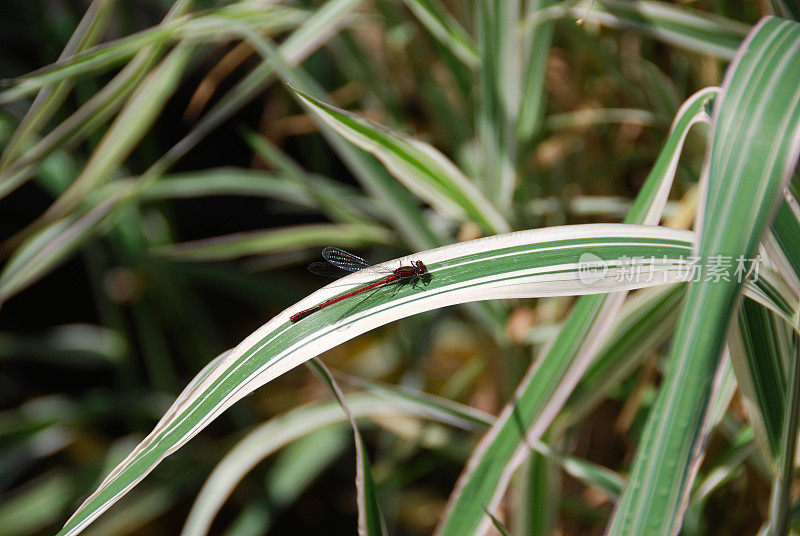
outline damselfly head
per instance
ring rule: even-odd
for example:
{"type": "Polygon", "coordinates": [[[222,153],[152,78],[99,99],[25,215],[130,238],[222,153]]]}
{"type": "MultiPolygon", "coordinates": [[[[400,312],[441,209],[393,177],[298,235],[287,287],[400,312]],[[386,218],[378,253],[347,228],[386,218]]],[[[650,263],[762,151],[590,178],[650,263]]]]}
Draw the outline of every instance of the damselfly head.
{"type": "Polygon", "coordinates": [[[416,274],[421,275],[425,273],[427,269],[425,265],[422,261],[418,260],[414,263],[414,267],[416,274]]]}

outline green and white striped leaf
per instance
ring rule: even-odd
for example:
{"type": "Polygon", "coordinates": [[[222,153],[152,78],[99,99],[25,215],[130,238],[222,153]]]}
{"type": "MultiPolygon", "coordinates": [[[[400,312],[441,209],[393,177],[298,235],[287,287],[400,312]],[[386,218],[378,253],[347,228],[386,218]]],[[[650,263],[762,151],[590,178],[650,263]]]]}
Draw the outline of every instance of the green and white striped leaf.
{"type": "MultiPolygon", "coordinates": [[[[385,214],[376,203],[357,189],[320,175],[307,173],[284,175],[231,167],[223,167],[191,172],[185,172],[167,175],[143,189],[139,198],[144,201],[205,197],[230,196],[264,197],[300,207],[318,209],[327,214],[331,220],[343,223],[364,223],[385,218],[385,214]]],[[[119,179],[106,186],[107,189],[130,187],[136,179],[119,179]]],[[[99,192],[99,197],[107,196],[107,192],[99,192]]]]}
{"type": "Polygon", "coordinates": [[[110,214],[119,196],[112,196],[78,219],[67,217],[45,227],[24,241],[4,266],[0,275],[0,304],[30,285],[71,255],[79,245],[98,232],[97,226],[110,214]]]}
{"type": "MultiPolygon", "coordinates": [[[[100,128],[106,126],[107,121],[123,104],[126,98],[147,74],[165,52],[166,46],[154,45],[140,50],[132,60],[109,82],[76,111],[44,136],[33,146],[3,168],[0,174],[0,196],[1,198],[35,174],[37,164],[68,140],[76,144],[83,140],[100,128]]],[[[180,17],[191,8],[192,0],[178,0],[172,6],[164,18],[165,23],[180,17]]]]}
{"type": "Polygon", "coordinates": [[[476,183],[484,194],[506,214],[510,211],[517,180],[516,158],[518,141],[516,137],[517,124],[521,102],[521,65],[520,42],[522,37],[517,32],[508,30],[518,27],[521,15],[521,0],[486,0],[474,3],[475,21],[480,56],[479,89],[475,105],[475,116],[477,135],[480,151],[480,171],[476,178],[476,183]]]}
{"type": "Polygon", "coordinates": [[[310,362],[310,368],[321,381],[331,390],[340,406],[347,417],[354,434],[356,457],[356,481],[358,512],[358,536],[387,536],[387,531],[384,517],[380,509],[376,486],[373,478],[369,460],[365,445],[355,418],[348,406],[344,396],[336,381],[326,367],[315,357],[310,362]]]}
{"type": "Polygon", "coordinates": [[[263,61],[229,91],[219,99],[197,123],[192,130],[174,146],[148,171],[152,173],[160,173],[172,165],[212,131],[251,100],[259,95],[274,79],[275,71],[290,70],[301,62],[336,34],[362,0],[330,0],[318,9],[277,48],[265,37],[250,27],[235,20],[226,21],[230,30],[249,43],[263,57],[263,61]]]}
{"type": "Polygon", "coordinates": [[[748,281],[743,290],[744,295],[776,314],[785,321],[787,325],[794,326],[796,330],[800,330],[798,312],[800,308],[799,302],[800,296],[786,280],[786,272],[780,272],[770,269],[764,268],[760,270],[756,281],[748,281]]]}
{"type": "MultiPolygon", "coordinates": [[[[187,518],[181,536],[202,536],[208,533],[214,518],[246,474],[265,458],[288,445],[321,430],[342,426],[347,419],[339,404],[334,402],[312,404],[292,410],[267,422],[250,432],[233,447],[217,465],[204,484],[187,518]]],[[[391,418],[425,420],[466,430],[484,430],[494,422],[493,416],[450,400],[406,388],[369,382],[356,377],[344,376],[344,380],[367,390],[346,395],[345,401],[352,415],[357,419],[370,418],[379,423],[391,418]]],[[[536,441],[531,447],[538,452],[545,453],[546,459],[559,465],[569,474],[587,484],[596,485],[613,494],[618,492],[622,485],[620,477],[606,469],[581,459],[557,452],[544,443],[536,441]]],[[[433,440],[430,447],[440,446],[440,440],[433,440]]]]}
{"type": "Polygon", "coordinates": [[[614,330],[591,365],[586,371],[565,406],[559,428],[578,422],[600,403],[602,399],[636,368],[647,355],[652,353],[662,344],[668,340],[674,329],[680,304],[685,294],[685,285],[676,285],[672,287],[660,287],[643,292],[627,301],[621,312],[614,330]]]}
{"type": "Polygon", "coordinates": [[[138,144],[156,120],[167,100],[175,91],[194,50],[192,46],[182,44],[175,47],[135,90],[122,110],[108,130],[78,177],[38,221],[46,223],[64,215],[78,204],[90,190],[97,185],[108,181],[138,144]]]}
{"type": "MultiPolygon", "coordinates": [[[[6,168],[22,151],[30,139],[52,118],[66,98],[74,85],[73,81],[65,80],[51,87],[43,88],[37,95],[0,156],[0,169],[6,168]]],[[[59,60],[63,60],[89,47],[101,38],[107,26],[115,3],[101,0],[94,0],[88,8],[80,23],[59,56],[59,60]]]]}
{"type": "Polygon", "coordinates": [[[784,193],[784,198],[771,225],[772,236],[773,240],[766,241],[765,246],[769,253],[770,259],[795,293],[800,294],[800,205],[797,200],[797,190],[791,183],[784,193]],[[776,247],[771,247],[773,242],[776,247]]]}
{"type": "Polygon", "coordinates": [[[237,27],[242,24],[260,32],[277,32],[297,26],[307,18],[307,13],[301,10],[280,6],[273,6],[267,9],[257,3],[239,3],[205,11],[195,15],[185,15],[178,17],[170,17],[159,25],[114,41],[98,45],[27,74],[19,78],[6,81],[12,87],[0,93],[0,104],[8,104],[48,85],[92,74],[100,74],[115,67],[129,59],[143,49],[155,45],[170,45],[185,39],[195,42],[216,40],[225,37],[236,37],[240,31],[237,27]]]}
{"type": "Polygon", "coordinates": [[[467,33],[454,18],[447,11],[440,0],[404,0],[404,2],[431,34],[437,39],[465,64],[470,67],[476,67],[480,61],[475,44],[467,33]]]}
{"type": "MultiPolygon", "coordinates": [[[[699,255],[703,260],[719,256],[735,259],[753,257],[797,162],[800,145],[800,64],[796,60],[800,50],[800,24],[773,18],[764,18],[756,27],[742,46],[727,73],[721,100],[715,108],[714,131],[707,163],[708,181],[707,203],[703,209],[699,255]]],[[[723,350],[726,334],[739,302],[740,285],[734,277],[727,281],[700,281],[691,283],[673,343],[667,374],[639,445],[628,486],[617,506],[609,531],[612,536],[648,534],[659,535],[676,534],[680,529],[690,489],[703,454],[703,444],[708,430],[703,427],[714,373],[723,350]]]]}
{"type": "MultiPolygon", "coordinates": [[[[317,46],[333,35],[362,0],[330,0],[310,17],[308,21],[282,43],[280,47],[275,47],[267,40],[256,34],[246,35],[252,44],[265,60],[217,103],[198,124],[195,129],[170,151],[170,159],[177,159],[228,116],[240,108],[266,86],[275,72],[301,90],[318,98],[327,98],[325,91],[297,64],[317,46]]],[[[381,203],[384,214],[398,231],[405,242],[417,249],[423,249],[444,243],[441,237],[425,220],[421,210],[413,196],[400,184],[372,157],[350,144],[332,129],[320,121],[320,130],[368,194],[381,203]]]]}
{"type": "Polygon", "coordinates": [[[769,527],[772,534],[786,534],[792,522],[792,484],[795,472],[795,466],[798,430],[800,426],[800,337],[795,330],[792,334],[791,349],[787,356],[789,363],[788,378],[782,422],[780,443],[777,450],[775,475],[773,479],[770,499],[769,520],[769,527]]]}
{"type": "Polygon", "coordinates": [[[352,143],[376,156],[392,174],[410,190],[442,212],[461,221],[475,221],[491,232],[503,232],[509,230],[509,225],[498,211],[454,164],[432,146],[391,130],[365,118],[327,104],[293,88],[296,96],[305,106],[335,131],[352,143]]]}
{"type": "MultiPolygon", "coordinates": [[[[423,249],[443,244],[444,238],[426,220],[422,209],[414,196],[386,170],[377,159],[354,146],[320,119],[315,117],[322,134],[351,171],[366,193],[380,204],[384,217],[390,221],[404,243],[415,249],[423,249]]],[[[276,61],[276,68],[285,80],[291,80],[294,85],[306,93],[324,99],[326,95],[320,86],[297,66],[293,68],[282,62],[276,61]]]]}
{"type": "MultiPolygon", "coordinates": [[[[212,196],[248,196],[268,198],[307,207],[314,207],[313,199],[309,199],[311,189],[317,187],[331,188],[330,194],[345,197],[363,197],[353,188],[320,176],[312,176],[324,180],[324,185],[311,181],[307,184],[299,182],[292,177],[260,171],[231,167],[224,167],[188,172],[184,172],[166,175],[160,180],[150,185],[140,193],[143,200],[179,199],[212,196]]],[[[115,187],[129,183],[132,179],[120,179],[108,186],[115,187]]]]}
{"type": "Polygon", "coordinates": [[[415,288],[410,285],[378,293],[354,310],[352,301],[344,300],[293,324],[288,320],[292,314],[375,280],[370,269],[355,273],[325,287],[278,315],[231,350],[208,365],[183,392],[153,431],[100,485],[62,529],[60,536],[77,534],[150,472],[160,461],[185,443],[228,407],[255,389],[324,351],[371,329],[406,316],[445,306],[490,299],[586,294],[636,288],[676,282],[691,274],[685,268],[685,258],[694,246],[693,233],[670,228],[614,224],[599,224],[561,227],[517,232],[447,246],[383,264],[383,268],[395,268],[412,260],[422,260],[428,268],[428,277],[415,288]],[[604,269],[586,282],[584,257],[587,252],[604,261],[604,269]],[[640,270],[630,270],[631,257],[641,257],[640,270]]]}
{"type": "MultiPolygon", "coordinates": [[[[527,444],[541,437],[572,391],[601,347],[624,298],[624,292],[610,295],[585,296],[579,299],[550,348],[536,360],[517,388],[512,400],[503,410],[498,420],[473,453],[450,499],[445,513],[436,531],[437,535],[460,536],[470,534],[480,534],[488,528],[490,521],[483,508],[493,511],[499,503],[514,472],[527,457],[527,444]]],[[[710,120],[704,108],[718,93],[718,88],[707,88],[696,93],[681,107],[662,150],[626,219],[627,223],[644,223],[654,225],[659,221],[668,196],[685,138],[694,124],[710,120]]]]}
{"type": "Polygon", "coordinates": [[[777,453],[780,439],[782,418],[784,414],[788,364],[786,360],[789,339],[785,326],[776,315],[758,304],[745,299],[739,311],[737,321],[732,332],[730,346],[731,358],[737,377],[740,390],[747,401],[750,409],[749,419],[753,426],[760,444],[771,457],[777,453]]]}
{"type": "Polygon", "coordinates": [[[312,224],[264,230],[251,231],[182,243],[170,244],[154,248],[153,253],[159,255],[182,261],[213,261],[234,259],[252,255],[261,255],[283,251],[289,251],[301,248],[315,247],[322,248],[327,244],[334,243],[353,248],[380,243],[391,243],[392,234],[385,228],[376,225],[356,224],[312,224]]]}
{"type": "MultiPolygon", "coordinates": [[[[554,25],[554,21],[544,21],[528,32],[523,42],[523,49],[525,69],[522,84],[519,116],[517,122],[517,134],[522,142],[529,140],[536,132],[540,128],[545,106],[546,95],[545,88],[545,77],[547,61],[551,46],[554,25]]],[[[525,14],[531,14],[553,4],[555,0],[530,0],[525,7],[525,14]]]]}
{"type": "MultiPolygon", "coordinates": [[[[34,253],[36,261],[31,268],[14,273],[6,266],[0,279],[0,302],[25,287],[62,262],[87,240],[106,229],[99,223],[105,223],[124,202],[134,198],[160,177],[164,172],[201,139],[266,86],[273,70],[271,63],[266,61],[215,105],[193,130],[133,183],[121,188],[107,188],[108,198],[104,200],[93,200],[97,205],[79,218],[64,218],[53,223],[51,228],[61,225],[62,233],[49,235],[54,244],[34,253]]],[[[148,47],[144,49],[99,93],[82,108],[43,139],[39,157],[48,154],[66,138],[75,134],[79,140],[89,129],[86,120],[98,127],[119,104],[114,102],[131,92],[129,85],[139,83],[161,53],[148,47]]],[[[359,4],[360,0],[330,0],[283,43],[279,50],[293,62],[299,61],[321,44],[324,39],[334,34],[342,20],[359,4]]],[[[189,8],[190,0],[181,0],[174,4],[165,20],[189,8]]],[[[414,225],[414,238],[424,233],[416,232],[422,225],[418,218],[407,217],[408,226],[399,226],[410,231],[414,225]]],[[[64,199],[58,211],[74,204],[85,188],[79,185],[73,192],[75,200],[64,199]]],[[[95,169],[90,175],[83,174],[86,182],[107,179],[95,169]]],[[[110,165],[107,155],[97,155],[97,165],[106,168],[110,165]]],[[[29,228],[26,232],[31,234],[19,249],[36,240],[37,233],[29,228]]],[[[11,190],[3,187],[4,176],[0,172],[0,196],[11,190]]],[[[127,149],[115,146],[114,154],[118,157],[127,149]]],[[[22,171],[33,171],[33,163],[27,162],[22,171]]],[[[27,257],[30,252],[23,254],[15,252],[14,257],[27,257]]],[[[404,192],[398,184],[399,193],[393,192],[397,198],[404,192]]],[[[429,246],[433,240],[417,240],[429,246]]],[[[41,218],[35,225],[36,229],[44,224],[41,218]]],[[[255,35],[251,38],[263,41],[261,36],[255,35]]],[[[7,180],[14,182],[15,174],[7,180]]]]}
{"type": "Polygon", "coordinates": [[[685,48],[691,51],[707,53],[725,59],[731,59],[749,30],[746,24],[717,15],[689,9],[684,6],[675,6],[668,3],[639,0],[628,1],[610,0],[587,0],[580,2],[562,2],[541,10],[529,16],[524,23],[526,30],[533,28],[544,21],[566,17],[594,22],[614,28],[633,29],[674,46],[685,48]]]}
{"type": "Polygon", "coordinates": [[[521,518],[515,527],[517,533],[532,536],[547,536],[551,534],[558,518],[562,487],[560,475],[553,464],[542,455],[535,453],[530,456],[520,472],[525,508],[520,514],[521,518]]]}
{"type": "MultiPolygon", "coordinates": [[[[262,460],[289,444],[320,430],[343,425],[348,420],[338,402],[331,401],[303,406],[276,417],[251,431],[229,450],[204,483],[189,513],[180,536],[201,536],[207,534],[216,515],[241,480],[262,460]]],[[[452,426],[458,421],[470,428],[469,420],[454,420],[450,411],[438,411],[436,406],[407,403],[398,405],[396,399],[380,394],[361,392],[345,395],[345,401],[355,419],[369,418],[378,419],[394,417],[424,419],[452,426]]],[[[491,416],[485,415],[484,419],[491,421],[491,416]]]]}

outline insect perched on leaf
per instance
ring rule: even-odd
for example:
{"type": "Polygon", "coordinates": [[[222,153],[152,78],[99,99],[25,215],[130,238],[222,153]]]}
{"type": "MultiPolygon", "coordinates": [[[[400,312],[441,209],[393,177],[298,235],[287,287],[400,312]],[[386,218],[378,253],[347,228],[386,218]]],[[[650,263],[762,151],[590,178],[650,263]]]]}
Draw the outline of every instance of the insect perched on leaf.
{"type": "Polygon", "coordinates": [[[336,247],[327,247],[321,252],[327,263],[317,262],[310,265],[309,270],[320,275],[336,277],[340,275],[336,269],[352,272],[367,270],[383,270],[388,274],[384,278],[341,295],[322,302],[312,307],[294,314],[290,318],[291,322],[297,322],[310,315],[331,305],[373,289],[377,290],[389,284],[403,284],[417,281],[428,271],[423,261],[417,260],[408,265],[393,269],[371,266],[362,258],[336,247]]]}

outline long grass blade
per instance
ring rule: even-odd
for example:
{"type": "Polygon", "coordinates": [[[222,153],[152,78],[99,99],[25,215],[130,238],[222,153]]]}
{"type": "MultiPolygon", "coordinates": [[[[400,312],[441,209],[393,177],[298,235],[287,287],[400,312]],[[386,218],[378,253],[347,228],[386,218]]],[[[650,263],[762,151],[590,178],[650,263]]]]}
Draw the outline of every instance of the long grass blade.
{"type": "MultiPolygon", "coordinates": [[[[203,485],[189,513],[180,536],[201,536],[207,534],[214,518],[239,482],[261,461],[286,446],[318,431],[343,424],[347,419],[338,402],[332,401],[311,404],[297,408],[270,420],[251,431],[227,452],[203,485]]],[[[472,428],[471,420],[454,419],[450,410],[438,411],[436,406],[431,404],[397,403],[397,398],[380,393],[356,392],[345,396],[346,404],[355,419],[403,417],[428,420],[452,426],[462,423],[468,430],[472,428]]],[[[470,416],[475,412],[464,408],[470,416]]],[[[485,414],[484,418],[491,422],[491,417],[485,414]]]]}
{"type": "MultiPolygon", "coordinates": [[[[494,236],[419,253],[415,259],[399,259],[400,264],[420,259],[428,268],[428,275],[417,288],[409,285],[378,294],[355,310],[347,300],[334,304],[297,323],[289,322],[292,314],[370,282],[370,274],[355,273],[325,287],[277,316],[233,349],[212,362],[191,382],[151,433],[103,482],[66,524],[59,535],[66,536],[78,533],[146,476],[162,459],[179,448],[228,407],[257,388],[322,352],[379,325],[430,309],[484,299],[603,292],[675,282],[690,275],[682,266],[682,260],[694,246],[693,233],[660,227],[609,224],[544,229],[494,236]],[[588,284],[581,281],[581,254],[588,249],[607,262],[607,266],[600,278],[588,284]],[[627,262],[618,262],[635,256],[647,259],[630,277],[619,277],[631,271],[627,262]]],[[[394,260],[383,266],[393,268],[400,265],[394,260]]]]}
{"type": "Polygon", "coordinates": [[[329,387],[346,415],[354,433],[357,468],[356,482],[358,509],[358,536],[385,536],[387,532],[383,514],[380,509],[376,486],[373,478],[365,445],[356,421],[346,402],[345,398],[336,381],[328,370],[318,359],[314,358],[310,362],[310,367],[320,380],[329,387]]]}
{"type": "Polygon", "coordinates": [[[156,45],[168,45],[181,40],[197,41],[238,36],[238,25],[245,24],[256,31],[278,31],[293,27],[306,18],[305,12],[294,9],[281,7],[266,9],[258,5],[241,2],[204,12],[196,16],[169,17],[160,25],[117,40],[99,45],[16,79],[5,81],[12,88],[0,93],[0,104],[6,104],[48,85],[92,74],[99,74],[123,63],[143,49],[156,45]]]}
{"type": "MultiPolygon", "coordinates": [[[[520,143],[530,140],[540,127],[545,105],[545,73],[552,40],[554,21],[543,21],[531,30],[523,42],[525,58],[525,66],[519,115],[517,123],[517,134],[520,143]]],[[[525,14],[529,15],[552,4],[555,0],[532,0],[526,3],[525,14]]]]}
{"type": "MultiPolygon", "coordinates": [[[[50,120],[67,97],[73,86],[73,82],[69,80],[64,80],[51,87],[46,87],[40,90],[33,102],[0,156],[0,171],[16,158],[31,138],[50,120]]],[[[80,51],[92,45],[100,38],[108,23],[112,12],[115,6],[115,1],[94,0],[87,10],[78,26],[60,55],[58,60],[63,60],[80,51]]]]}
{"type": "MultiPolygon", "coordinates": [[[[516,468],[524,461],[527,451],[525,445],[541,436],[564,403],[597,352],[611,327],[611,321],[625,296],[619,293],[609,296],[587,296],[578,300],[551,347],[539,357],[518,386],[512,400],[503,410],[498,420],[473,453],[449,501],[447,509],[436,531],[437,535],[459,536],[480,533],[488,527],[489,519],[484,515],[483,508],[495,509],[516,468]]],[[[665,205],[684,141],[693,124],[709,120],[705,106],[717,93],[717,89],[711,88],[697,93],[684,104],[674,122],[672,131],[626,219],[630,223],[658,223],[665,205]]]]}
{"type": "Polygon", "coordinates": [[[64,215],[75,207],[91,189],[108,180],[133,150],[154,122],[168,99],[175,91],[194,49],[192,46],[180,45],[167,55],[160,65],[149,75],[135,91],[96,149],[79,176],[39,220],[42,224],[64,215]]]}
{"type": "Polygon", "coordinates": [[[786,534],[789,522],[791,495],[791,486],[794,474],[795,458],[798,429],[800,425],[800,338],[795,331],[792,342],[793,350],[790,361],[789,377],[789,384],[786,392],[785,405],[782,427],[778,471],[773,486],[770,504],[770,518],[769,522],[772,534],[786,534]]]}
{"type": "MultiPolygon", "coordinates": [[[[38,163],[67,141],[78,143],[100,128],[124,103],[126,98],[146,75],[164,53],[165,46],[155,45],[143,49],[107,84],[76,111],[58,125],[16,160],[0,172],[0,197],[4,196],[35,174],[38,163]]],[[[174,20],[190,9],[194,0],[180,0],[175,2],[165,17],[164,21],[174,20]]]]}
{"type": "Polygon", "coordinates": [[[749,418],[758,434],[760,440],[770,455],[775,456],[779,451],[782,418],[784,414],[787,389],[788,363],[785,363],[787,335],[783,322],[772,313],[760,305],[749,300],[744,300],[738,315],[734,337],[741,337],[737,344],[731,344],[731,358],[736,371],[740,390],[747,400],[752,404],[749,418]]]}
{"type": "Polygon", "coordinates": [[[517,181],[516,168],[517,141],[516,136],[516,124],[520,106],[520,75],[521,49],[520,36],[516,30],[520,17],[520,0],[487,0],[475,4],[479,51],[481,56],[480,71],[480,94],[477,106],[476,128],[482,152],[481,172],[477,184],[489,199],[505,212],[509,210],[517,181]]]}
{"type": "Polygon", "coordinates": [[[476,47],[470,36],[448,12],[439,0],[404,0],[404,2],[431,34],[445,46],[457,57],[469,67],[476,67],[480,61],[476,47]]]}
{"type": "Polygon", "coordinates": [[[294,89],[301,102],[333,129],[355,145],[375,155],[399,181],[412,191],[436,207],[443,213],[462,220],[474,220],[490,232],[501,232],[509,230],[509,226],[503,217],[459,169],[442,154],[429,145],[392,131],[365,118],[327,104],[294,89]]]}
{"type": "Polygon", "coordinates": [[[588,0],[574,3],[568,2],[556,4],[531,14],[524,23],[526,30],[546,21],[566,17],[594,22],[614,28],[632,29],[677,47],[684,48],[694,52],[702,52],[726,59],[732,59],[749,29],[747,25],[721,16],[689,9],[684,6],[676,6],[663,2],[655,2],[643,0],[627,1],[612,0],[596,1],[588,0]]]}
{"type": "MultiPolygon", "coordinates": [[[[800,24],[765,17],[756,27],[743,45],[726,76],[722,101],[716,108],[715,123],[707,169],[709,174],[707,204],[702,214],[702,231],[698,254],[704,261],[718,255],[733,259],[752,258],[797,160],[800,135],[800,66],[795,60],[800,50],[800,24]]],[[[615,512],[609,532],[613,536],[638,534],[669,535],[679,531],[693,480],[702,455],[705,415],[714,372],[722,352],[730,320],[737,304],[742,281],[734,276],[734,266],[726,267],[727,281],[699,281],[690,285],[671,351],[668,371],[639,446],[629,482],[615,512]]]]}
{"type": "Polygon", "coordinates": [[[321,247],[334,242],[345,247],[357,248],[378,243],[390,243],[393,235],[385,228],[373,225],[357,224],[312,224],[255,231],[251,231],[181,243],[164,245],[153,249],[153,254],[183,261],[214,261],[235,259],[251,255],[262,255],[284,251],[290,251],[306,247],[321,247]]]}

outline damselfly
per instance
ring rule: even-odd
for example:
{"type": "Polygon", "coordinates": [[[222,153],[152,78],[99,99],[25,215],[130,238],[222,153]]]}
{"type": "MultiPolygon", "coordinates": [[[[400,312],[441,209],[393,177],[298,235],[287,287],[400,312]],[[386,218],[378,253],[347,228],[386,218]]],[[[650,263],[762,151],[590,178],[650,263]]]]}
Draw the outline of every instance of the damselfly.
{"type": "MultiPolygon", "coordinates": [[[[375,289],[391,284],[402,284],[415,282],[428,271],[422,261],[418,260],[407,266],[401,266],[393,270],[387,269],[389,274],[379,280],[364,286],[357,288],[342,295],[331,298],[312,307],[296,313],[290,317],[291,322],[298,322],[309,315],[341,301],[370,290],[375,289]]],[[[321,252],[327,263],[313,263],[308,267],[312,272],[322,275],[333,275],[330,270],[335,267],[348,272],[354,272],[368,269],[377,271],[377,267],[372,267],[362,258],[335,247],[327,247],[321,252]]]]}

